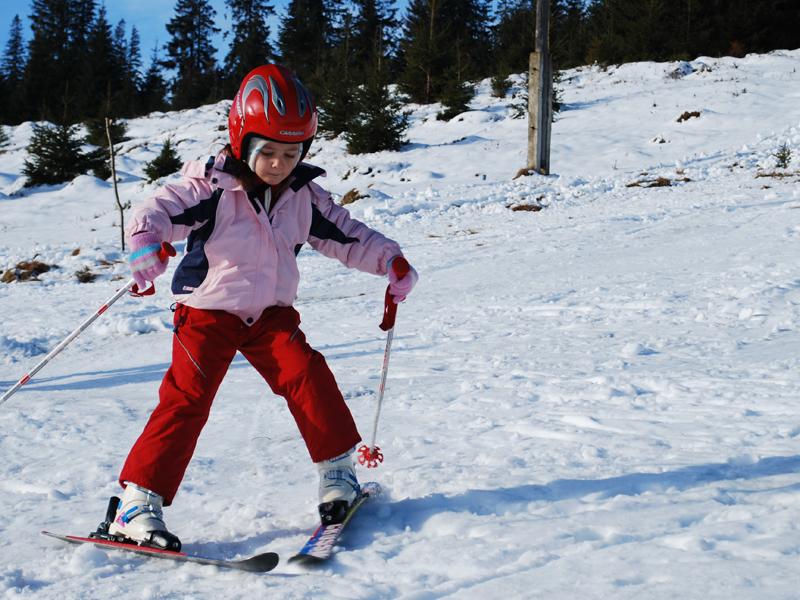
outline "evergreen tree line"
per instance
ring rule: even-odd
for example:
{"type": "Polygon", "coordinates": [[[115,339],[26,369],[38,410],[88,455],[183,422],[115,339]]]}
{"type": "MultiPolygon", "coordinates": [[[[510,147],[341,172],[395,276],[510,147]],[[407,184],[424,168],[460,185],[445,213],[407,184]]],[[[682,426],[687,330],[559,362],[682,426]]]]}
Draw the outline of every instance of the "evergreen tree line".
{"type": "MultiPolygon", "coordinates": [[[[411,0],[400,17],[389,0],[291,0],[273,43],[267,19],[276,12],[269,0],[224,0],[232,25],[225,38],[228,48],[221,65],[215,59],[216,12],[207,0],[176,0],[165,46],[151,49],[149,67],[144,70],[139,35],[134,23],[109,23],[105,6],[96,0],[31,0],[31,39],[25,42],[21,17],[15,15],[0,66],[0,123],[13,124],[26,120],[45,120],[65,124],[141,115],[155,110],[182,109],[232,97],[243,75],[254,66],[277,60],[296,70],[315,95],[321,111],[322,130],[331,136],[345,132],[354,140],[366,128],[371,136],[387,135],[380,148],[398,144],[405,126],[397,97],[389,92],[388,84],[396,83],[409,100],[419,103],[442,102],[444,119],[465,109],[474,92],[468,82],[526,71],[534,37],[535,0],[500,0],[492,7],[490,0],[411,0]]],[[[551,0],[551,50],[556,70],[594,62],[605,64],[637,60],[670,60],[800,47],[800,1],[784,0],[551,0]]],[[[358,149],[368,151],[362,140],[358,149]]]]}

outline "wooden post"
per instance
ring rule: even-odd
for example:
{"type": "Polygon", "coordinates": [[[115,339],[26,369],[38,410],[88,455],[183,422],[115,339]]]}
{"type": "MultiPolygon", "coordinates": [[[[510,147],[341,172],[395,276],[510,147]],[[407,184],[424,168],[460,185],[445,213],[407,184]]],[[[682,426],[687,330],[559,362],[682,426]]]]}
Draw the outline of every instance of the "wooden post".
{"type": "Polygon", "coordinates": [[[122,252],[125,252],[124,227],[124,208],[120,201],[117,185],[117,181],[115,167],[115,154],[110,131],[111,119],[107,117],[105,119],[105,125],[109,147],[112,178],[117,206],[119,211],[120,219],[121,245],[122,252]]]}
{"type": "Polygon", "coordinates": [[[550,166],[550,147],[552,112],[552,69],[549,48],[549,24],[550,4],[549,0],[537,0],[535,51],[530,55],[529,68],[529,124],[528,147],[528,168],[542,174],[549,174],[550,166]]]}

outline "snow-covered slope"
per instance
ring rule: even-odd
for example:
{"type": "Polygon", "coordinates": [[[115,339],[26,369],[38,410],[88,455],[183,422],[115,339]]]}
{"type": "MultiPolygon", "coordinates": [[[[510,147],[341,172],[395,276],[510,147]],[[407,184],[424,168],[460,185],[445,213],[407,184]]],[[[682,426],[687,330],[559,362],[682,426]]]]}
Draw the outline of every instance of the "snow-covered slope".
{"type": "MultiPolygon", "coordinates": [[[[401,152],[349,157],[341,140],[319,142],[310,161],[328,169],[327,185],[339,196],[354,188],[370,195],[349,206],[353,215],[400,241],[422,280],[399,314],[379,439],[387,461],[360,477],[380,480],[389,493],[354,522],[343,551],[321,571],[304,572],[284,562],[267,577],[192,565],[178,566],[85,548],[65,547],[38,535],[40,528],[86,534],[100,520],[123,459],[156,401],[158,384],[170,358],[170,300],[163,282],[156,297],[121,301],[0,410],[0,590],[9,598],[240,598],[795,598],[800,577],[800,266],[800,49],[738,59],[700,59],[687,63],[642,63],[568,71],[563,81],[565,108],[553,127],[552,175],[512,178],[524,163],[527,122],[511,118],[510,99],[493,99],[484,81],[470,111],[447,123],[435,120],[436,106],[414,106],[408,146],[401,152]],[[794,152],[788,169],[775,169],[774,152],[784,143],[794,152]],[[545,207],[539,212],[509,209],[521,206],[545,207]],[[684,111],[701,114],[678,123],[684,111]]],[[[288,558],[314,523],[316,477],[287,410],[240,357],[228,373],[168,521],[190,551],[233,557],[270,549],[288,558]]],[[[6,389],[109,296],[128,274],[119,247],[111,184],[86,176],[65,185],[23,190],[20,172],[31,127],[9,128],[10,142],[0,161],[0,269],[32,258],[60,266],[32,282],[0,283],[0,388],[6,389]],[[99,275],[93,284],[79,284],[74,273],[86,266],[99,275]]],[[[303,279],[297,304],[310,342],[325,354],[365,435],[370,431],[384,342],[378,325],[385,283],[305,250],[299,255],[303,279]]],[[[227,103],[132,120],[120,153],[123,201],[137,202],[155,188],[141,181],[143,166],[171,135],[184,159],[208,156],[224,143],[227,103]]]]}

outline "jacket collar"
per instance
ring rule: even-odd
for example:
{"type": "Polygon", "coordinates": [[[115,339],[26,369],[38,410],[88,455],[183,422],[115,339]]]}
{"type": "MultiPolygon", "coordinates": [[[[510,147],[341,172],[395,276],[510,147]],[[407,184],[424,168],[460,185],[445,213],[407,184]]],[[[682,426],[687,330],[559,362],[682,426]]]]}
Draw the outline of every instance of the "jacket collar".
{"type": "Polygon", "coordinates": [[[211,157],[205,162],[199,160],[195,160],[186,162],[181,170],[181,175],[192,178],[209,180],[215,187],[227,190],[239,190],[243,189],[241,184],[232,172],[233,171],[227,157],[223,154],[220,154],[215,157],[211,157]]]}
{"type": "MultiPolygon", "coordinates": [[[[191,178],[208,179],[214,186],[227,190],[243,190],[242,185],[235,175],[235,168],[232,159],[221,153],[214,157],[210,157],[206,162],[195,160],[186,162],[181,170],[181,175],[191,178]]],[[[291,180],[289,188],[296,192],[317,177],[327,175],[322,168],[303,162],[295,167],[290,176],[291,180]]]]}
{"type": "Polygon", "coordinates": [[[326,176],[326,172],[321,168],[307,163],[302,162],[295,167],[290,176],[292,178],[289,186],[293,191],[298,192],[301,188],[314,179],[319,176],[326,176]]]}

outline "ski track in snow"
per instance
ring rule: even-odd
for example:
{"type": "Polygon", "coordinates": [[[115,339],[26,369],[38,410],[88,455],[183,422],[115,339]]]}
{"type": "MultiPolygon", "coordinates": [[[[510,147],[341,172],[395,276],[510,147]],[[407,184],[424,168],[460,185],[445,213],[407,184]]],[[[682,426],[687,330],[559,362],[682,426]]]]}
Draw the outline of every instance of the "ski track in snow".
{"type": "MultiPolygon", "coordinates": [[[[241,356],[231,365],[178,496],[166,516],[189,552],[233,558],[273,549],[284,559],[274,572],[263,576],[148,560],[89,547],[69,547],[37,535],[41,529],[84,535],[100,522],[122,461],[157,400],[157,387],[169,362],[171,303],[164,277],[154,298],[124,298],[0,409],[0,588],[4,598],[314,598],[796,598],[799,577],[800,418],[796,402],[800,394],[800,190],[800,50],[745,57],[573,69],[563,78],[565,110],[553,125],[553,175],[510,179],[524,161],[526,122],[510,118],[509,99],[492,98],[484,81],[470,111],[445,124],[435,120],[436,106],[415,106],[408,148],[357,158],[344,153],[341,139],[317,143],[311,160],[329,170],[326,184],[339,195],[355,187],[371,195],[349,206],[353,215],[398,240],[421,275],[420,284],[399,311],[378,441],[387,459],[377,471],[360,470],[361,480],[378,479],[388,493],[364,508],[332,562],[308,572],[284,562],[301,546],[315,522],[316,475],[288,412],[241,356]],[[773,153],[785,142],[795,156],[784,177],[755,177],[775,171],[773,153]],[[660,177],[672,179],[671,187],[627,187],[660,177]],[[509,206],[536,203],[541,212],[510,212],[509,206]],[[676,117],[695,109],[702,115],[679,124],[676,117]]],[[[20,173],[31,124],[8,129],[10,141],[0,160],[0,269],[33,257],[60,266],[32,282],[0,284],[0,389],[5,390],[127,280],[110,184],[84,175],[65,185],[22,191],[20,173]],[[79,284],[72,274],[87,265],[99,275],[92,285],[79,284]]],[[[297,304],[309,342],[325,354],[365,437],[369,435],[385,339],[379,329],[385,280],[356,273],[305,248],[298,259],[303,276],[297,304]]],[[[120,153],[121,195],[135,202],[154,188],[138,179],[166,136],[173,135],[184,159],[206,156],[219,141],[228,105],[221,104],[132,120],[120,153]]]]}

